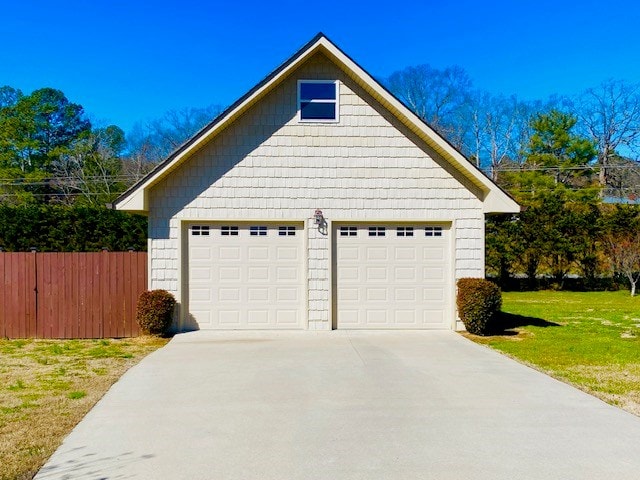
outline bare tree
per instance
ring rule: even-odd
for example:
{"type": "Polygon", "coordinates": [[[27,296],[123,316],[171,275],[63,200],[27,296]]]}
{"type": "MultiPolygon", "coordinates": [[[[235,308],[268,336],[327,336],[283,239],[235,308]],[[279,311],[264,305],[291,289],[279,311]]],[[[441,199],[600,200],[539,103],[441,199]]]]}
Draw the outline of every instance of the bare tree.
{"type": "Polygon", "coordinates": [[[640,231],[635,229],[630,231],[608,236],[605,240],[606,249],[615,273],[623,275],[628,279],[631,289],[631,296],[635,296],[637,283],[640,281],[640,231]]]}
{"type": "Polygon", "coordinates": [[[176,110],[171,110],[165,113],[161,118],[150,121],[145,124],[136,124],[128,135],[129,157],[141,161],[156,163],[164,159],[199,130],[213,120],[223,110],[218,104],[202,108],[187,108],[176,110]]]}
{"type": "Polygon", "coordinates": [[[72,203],[72,198],[79,195],[87,204],[103,204],[111,201],[124,189],[128,182],[122,176],[122,163],[119,156],[124,144],[124,132],[114,125],[109,127],[95,130],[90,134],[75,143],[68,153],[60,156],[53,163],[54,176],[52,182],[57,189],[62,192],[66,201],[72,203]]]}
{"type": "Polygon", "coordinates": [[[388,88],[421,118],[445,137],[458,148],[462,147],[465,128],[455,121],[460,117],[461,111],[469,101],[472,82],[465,70],[458,66],[447,67],[443,71],[426,64],[417,66],[411,66],[390,75],[386,81],[388,88]]]}
{"type": "Polygon", "coordinates": [[[464,109],[464,117],[459,122],[466,126],[465,145],[465,153],[470,154],[478,167],[488,168],[494,181],[498,179],[499,172],[506,165],[513,166],[521,163],[521,154],[530,137],[530,120],[536,109],[531,104],[518,100],[516,96],[494,96],[486,92],[477,91],[472,94],[464,109]]]}
{"type": "Polygon", "coordinates": [[[597,161],[600,168],[599,175],[599,182],[601,187],[606,188],[608,181],[610,160],[615,155],[629,156],[637,154],[640,144],[640,84],[633,84],[617,80],[609,80],[604,82],[597,87],[586,90],[578,99],[576,112],[580,119],[585,132],[597,143],[598,152],[597,161]]]}
{"type": "Polygon", "coordinates": [[[486,142],[486,132],[483,121],[484,115],[484,109],[483,107],[486,102],[486,98],[489,94],[485,92],[472,92],[471,99],[463,108],[461,112],[462,120],[468,126],[464,141],[464,145],[463,152],[466,153],[479,169],[482,167],[483,153],[483,147],[486,142]]]}
{"type": "Polygon", "coordinates": [[[157,165],[157,161],[151,160],[157,158],[157,153],[153,145],[147,141],[138,144],[136,149],[130,152],[127,156],[122,159],[122,172],[124,177],[128,179],[130,184],[135,183],[152,170],[157,165]]]}
{"type": "Polygon", "coordinates": [[[606,195],[616,198],[619,201],[632,201],[640,197],[640,163],[617,155],[612,155],[608,160],[608,166],[606,195]]]}

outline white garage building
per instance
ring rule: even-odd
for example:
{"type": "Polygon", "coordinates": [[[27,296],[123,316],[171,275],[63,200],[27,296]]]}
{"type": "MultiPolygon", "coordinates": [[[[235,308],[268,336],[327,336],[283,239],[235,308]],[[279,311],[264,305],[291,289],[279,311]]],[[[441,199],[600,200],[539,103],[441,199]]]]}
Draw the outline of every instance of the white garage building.
{"type": "Polygon", "coordinates": [[[170,290],[179,302],[176,324],[177,329],[451,329],[456,327],[455,282],[458,277],[484,277],[484,214],[519,212],[519,206],[457,151],[321,33],[118,199],[116,209],[149,215],[149,288],[170,290]]]}

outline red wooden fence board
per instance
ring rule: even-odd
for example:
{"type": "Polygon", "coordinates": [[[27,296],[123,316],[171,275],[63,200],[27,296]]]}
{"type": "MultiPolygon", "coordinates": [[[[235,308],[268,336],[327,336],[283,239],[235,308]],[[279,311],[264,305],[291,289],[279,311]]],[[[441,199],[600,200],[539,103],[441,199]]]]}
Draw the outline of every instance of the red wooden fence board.
{"type": "Polygon", "coordinates": [[[5,253],[0,256],[0,336],[5,338],[10,337],[29,337],[35,334],[34,276],[33,278],[34,256],[30,253],[5,253]]]}
{"type": "Polygon", "coordinates": [[[55,253],[14,253],[0,252],[0,338],[98,338],[127,337],[139,335],[139,328],[134,320],[138,295],[147,288],[147,254],[143,252],[55,253]]]}
{"type": "Polygon", "coordinates": [[[4,286],[5,282],[5,278],[4,274],[5,270],[6,257],[0,256],[0,281],[3,283],[0,286],[0,338],[4,338],[6,336],[5,319],[5,306],[6,308],[5,290],[6,290],[4,286]]]}

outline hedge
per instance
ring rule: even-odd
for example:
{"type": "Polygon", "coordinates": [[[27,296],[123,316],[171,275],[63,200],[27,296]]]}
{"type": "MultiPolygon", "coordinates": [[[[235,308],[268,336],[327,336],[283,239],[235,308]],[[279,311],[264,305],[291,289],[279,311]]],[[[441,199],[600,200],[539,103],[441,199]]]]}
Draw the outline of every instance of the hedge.
{"type": "Polygon", "coordinates": [[[105,248],[111,251],[125,251],[131,249],[138,251],[147,251],[147,221],[146,217],[113,210],[102,207],[80,206],[67,206],[52,204],[31,204],[20,206],[0,205],[0,247],[6,251],[29,251],[33,246],[39,251],[74,252],[84,252],[99,251],[105,248]]]}

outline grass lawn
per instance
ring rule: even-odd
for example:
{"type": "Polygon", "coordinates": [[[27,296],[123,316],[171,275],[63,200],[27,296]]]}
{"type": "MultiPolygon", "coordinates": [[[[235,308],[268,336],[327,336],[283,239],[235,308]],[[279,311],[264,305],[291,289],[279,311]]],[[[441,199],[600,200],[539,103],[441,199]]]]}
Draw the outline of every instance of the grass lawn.
{"type": "Polygon", "coordinates": [[[631,297],[627,291],[611,292],[561,292],[542,291],[538,292],[503,292],[503,305],[505,329],[502,335],[483,337],[465,334],[470,339],[489,346],[633,413],[640,416],[640,297],[631,297]]]}
{"type": "Polygon", "coordinates": [[[132,339],[112,340],[0,340],[0,480],[31,479],[71,430],[124,372],[147,354],[166,344],[167,340],[150,337],[141,337],[132,339]]]}

